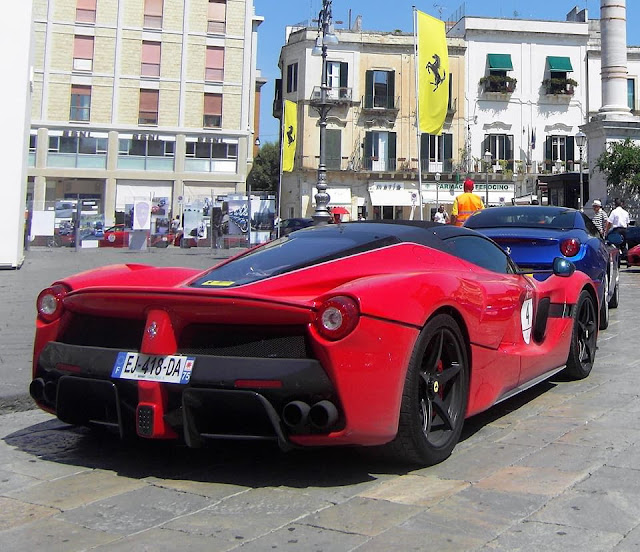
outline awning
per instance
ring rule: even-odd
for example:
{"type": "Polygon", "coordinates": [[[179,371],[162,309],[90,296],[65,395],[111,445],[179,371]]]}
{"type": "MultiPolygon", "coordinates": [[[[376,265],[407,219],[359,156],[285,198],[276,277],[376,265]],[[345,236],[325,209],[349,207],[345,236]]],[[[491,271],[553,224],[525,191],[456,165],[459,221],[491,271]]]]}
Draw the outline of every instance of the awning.
{"type": "Polygon", "coordinates": [[[557,56],[547,56],[547,61],[550,71],[565,72],[569,72],[573,71],[570,59],[569,57],[557,56]]]}
{"type": "Polygon", "coordinates": [[[350,214],[348,210],[344,207],[339,206],[330,207],[330,209],[332,214],[348,215],[350,214]]]}
{"type": "Polygon", "coordinates": [[[513,67],[510,54],[487,54],[487,57],[489,68],[495,70],[503,70],[508,71],[513,70],[513,67]]]}

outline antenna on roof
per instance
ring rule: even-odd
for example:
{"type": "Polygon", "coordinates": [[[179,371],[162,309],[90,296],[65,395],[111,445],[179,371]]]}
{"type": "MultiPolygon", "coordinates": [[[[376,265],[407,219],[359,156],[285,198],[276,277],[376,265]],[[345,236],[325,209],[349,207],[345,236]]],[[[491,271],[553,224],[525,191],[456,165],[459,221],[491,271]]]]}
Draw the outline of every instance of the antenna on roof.
{"type": "Polygon", "coordinates": [[[434,3],[433,6],[433,8],[437,10],[439,15],[439,19],[442,20],[442,13],[446,8],[445,6],[438,4],[434,3]]]}

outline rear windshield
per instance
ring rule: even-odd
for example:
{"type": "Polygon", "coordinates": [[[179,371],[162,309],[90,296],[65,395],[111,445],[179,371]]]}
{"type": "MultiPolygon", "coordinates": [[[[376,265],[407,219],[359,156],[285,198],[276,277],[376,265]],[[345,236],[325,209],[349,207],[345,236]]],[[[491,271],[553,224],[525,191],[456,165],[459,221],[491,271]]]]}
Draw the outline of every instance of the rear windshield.
{"type": "Polygon", "coordinates": [[[532,206],[534,207],[491,208],[475,212],[465,223],[465,227],[476,229],[487,228],[512,227],[538,228],[543,227],[554,229],[569,229],[575,227],[576,211],[572,209],[559,209],[555,207],[532,206]]]}
{"type": "Polygon", "coordinates": [[[334,235],[330,237],[303,230],[273,241],[260,248],[210,271],[191,284],[194,287],[232,287],[251,283],[269,277],[334,259],[399,243],[399,238],[392,235],[373,237],[369,234],[349,233],[349,235],[334,235]]]}

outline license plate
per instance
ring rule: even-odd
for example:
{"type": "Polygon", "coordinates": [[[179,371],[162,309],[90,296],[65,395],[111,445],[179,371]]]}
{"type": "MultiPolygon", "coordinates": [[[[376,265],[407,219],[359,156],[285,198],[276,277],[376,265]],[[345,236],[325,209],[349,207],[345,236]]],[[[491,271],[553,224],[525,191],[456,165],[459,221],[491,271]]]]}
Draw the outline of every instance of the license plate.
{"type": "Polygon", "coordinates": [[[139,380],[169,383],[185,384],[189,382],[196,358],[179,355],[150,355],[134,352],[119,352],[112,371],[111,377],[121,379],[139,380]]]}

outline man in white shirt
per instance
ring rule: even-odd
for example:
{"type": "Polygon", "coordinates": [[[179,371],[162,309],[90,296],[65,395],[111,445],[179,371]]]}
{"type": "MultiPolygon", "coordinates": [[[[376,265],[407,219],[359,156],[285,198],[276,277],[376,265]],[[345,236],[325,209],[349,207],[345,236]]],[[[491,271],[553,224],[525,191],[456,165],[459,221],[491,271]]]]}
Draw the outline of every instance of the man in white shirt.
{"type": "Polygon", "coordinates": [[[605,229],[605,238],[613,229],[622,236],[623,240],[619,247],[623,258],[625,258],[627,249],[626,238],[627,229],[630,221],[629,214],[624,208],[622,200],[617,197],[614,201],[615,207],[611,212],[608,218],[605,229]]]}
{"type": "Polygon", "coordinates": [[[447,212],[445,210],[443,205],[440,205],[434,216],[434,222],[442,224],[445,224],[449,222],[449,216],[447,212]]]}

